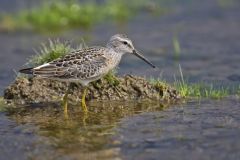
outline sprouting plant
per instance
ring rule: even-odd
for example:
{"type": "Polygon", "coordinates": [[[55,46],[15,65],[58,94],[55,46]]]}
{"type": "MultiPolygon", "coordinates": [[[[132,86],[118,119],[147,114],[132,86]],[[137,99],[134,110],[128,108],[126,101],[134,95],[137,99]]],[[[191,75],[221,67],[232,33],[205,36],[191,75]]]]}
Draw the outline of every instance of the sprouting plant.
{"type": "Polygon", "coordinates": [[[179,41],[176,35],[175,35],[172,40],[174,51],[174,56],[176,60],[179,59],[180,53],[181,53],[181,49],[179,41]]]}
{"type": "Polygon", "coordinates": [[[66,42],[62,42],[59,40],[51,40],[49,39],[48,43],[43,43],[40,48],[39,51],[36,51],[37,54],[31,57],[29,60],[28,64],[32,66],[40,65],[51,61],[60,57],[68,53],[72,50],[69,43],[65,41],[66,42]]]}
{"type": "Polygon", "coordinates": [[[110,71],[107,75],[104,76],[105,81],[106,79],[107,81],[110,85],[115,86],[119,85],[120,82],[119,81],[116,76],[117,71],[115,70],[110,71]]]}
{"type": "Polygon", "coordinates": [[[191,84],[185,81],[182,70],[181,66],[179,64],[180,80],[175,79],[175,81],[174,85],[177,89],[182,97],[191,97],[204,98],[202,97],[209,98],[213,98],[217,99],[222,98],[228,96],[230,92],[229,90],[230,89],[225,87],[215,88],[213,85],[213,84],[208,85],[203,83],[191,84]]]}

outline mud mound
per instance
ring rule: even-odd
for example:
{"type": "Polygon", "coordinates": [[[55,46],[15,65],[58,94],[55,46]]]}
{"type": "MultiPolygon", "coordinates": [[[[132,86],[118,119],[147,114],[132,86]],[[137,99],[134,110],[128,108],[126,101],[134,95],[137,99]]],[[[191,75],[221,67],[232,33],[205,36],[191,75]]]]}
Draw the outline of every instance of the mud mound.
{"type": "MultiPolygon", "coordinates": [[[[115,77],[115,79],[110,81],[105,78],[92,83],[89,85],[86,100],[123,100],[144,99],[163,100],[174,101],[180,98],[180,96],[175,89],[169,86],[164,83],[155,83],[153,84],[143,78],[129,75],[122,77],[115,77]]],[[[32,103],[45,102],[60,101],[68,86],[65,82],[61,82],[52,80],[44,79],[40,79],[36,77],[28,78],[18,77],[15,82],[8,86],[4,92],[4,98],[11,101],[18,103],[32,103]]],[[[69,100],[74,102],[81,97],[82,85],[75,85],[70,88],[69,100]]]]}

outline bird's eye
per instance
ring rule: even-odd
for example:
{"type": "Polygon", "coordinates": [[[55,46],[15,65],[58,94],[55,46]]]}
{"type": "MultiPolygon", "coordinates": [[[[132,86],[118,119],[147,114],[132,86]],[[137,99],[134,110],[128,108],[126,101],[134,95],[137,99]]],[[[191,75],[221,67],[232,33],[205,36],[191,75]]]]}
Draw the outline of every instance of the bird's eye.
{"type": "Polygon", "coordinates": [[[125,45],[129,44],[125,41],[123,41],[123,44],[125,45]]]}

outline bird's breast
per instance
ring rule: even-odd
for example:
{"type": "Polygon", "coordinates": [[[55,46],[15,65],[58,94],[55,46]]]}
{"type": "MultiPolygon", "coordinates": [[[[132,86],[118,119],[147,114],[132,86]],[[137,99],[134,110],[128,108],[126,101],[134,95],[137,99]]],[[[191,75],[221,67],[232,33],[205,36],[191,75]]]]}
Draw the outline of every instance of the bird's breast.
{"type": "Polygon", "coordinates": [[[112,53],[112,54],[107,57],[109,57],[108,60],[108,65],[112,67],[113,68],[114,68],[120,63],[122,55],[118,53],[112,53]]]}

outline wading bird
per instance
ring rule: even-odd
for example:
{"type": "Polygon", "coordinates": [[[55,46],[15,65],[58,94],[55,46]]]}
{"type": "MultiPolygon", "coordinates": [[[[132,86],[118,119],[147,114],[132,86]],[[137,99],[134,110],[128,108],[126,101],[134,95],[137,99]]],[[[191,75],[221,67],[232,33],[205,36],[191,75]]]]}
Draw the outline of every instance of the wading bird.
{"type": "MultiPolygon", "coordinates": [[[[90,82],[95,81],[101,78],[116,67],[119,63],[122,57],[125,53],[129,53],[135,55],[147,63],[154,68],[156,67],[150,62],[134,48],[132,41],[124,34],[117,34],[112,36],[106,46],[107,47],[91,47],[73,51],[66,55],[57,59],[34,68],[29,68],[21,69],[19,72],[27,74],[31,74],[37,76],[41,78],[52,79],[67,82],[72,82],[79,83],[83,86],[82,99],[81,98],[82,105],[83,112],[87,112],[87,109],[85,101],[86,91],[87,86],[90,82]]],[[[69,86],[63,97],[63,102],[64,110],[67,111],[67,103],[69,91],[69,86]]]]}

